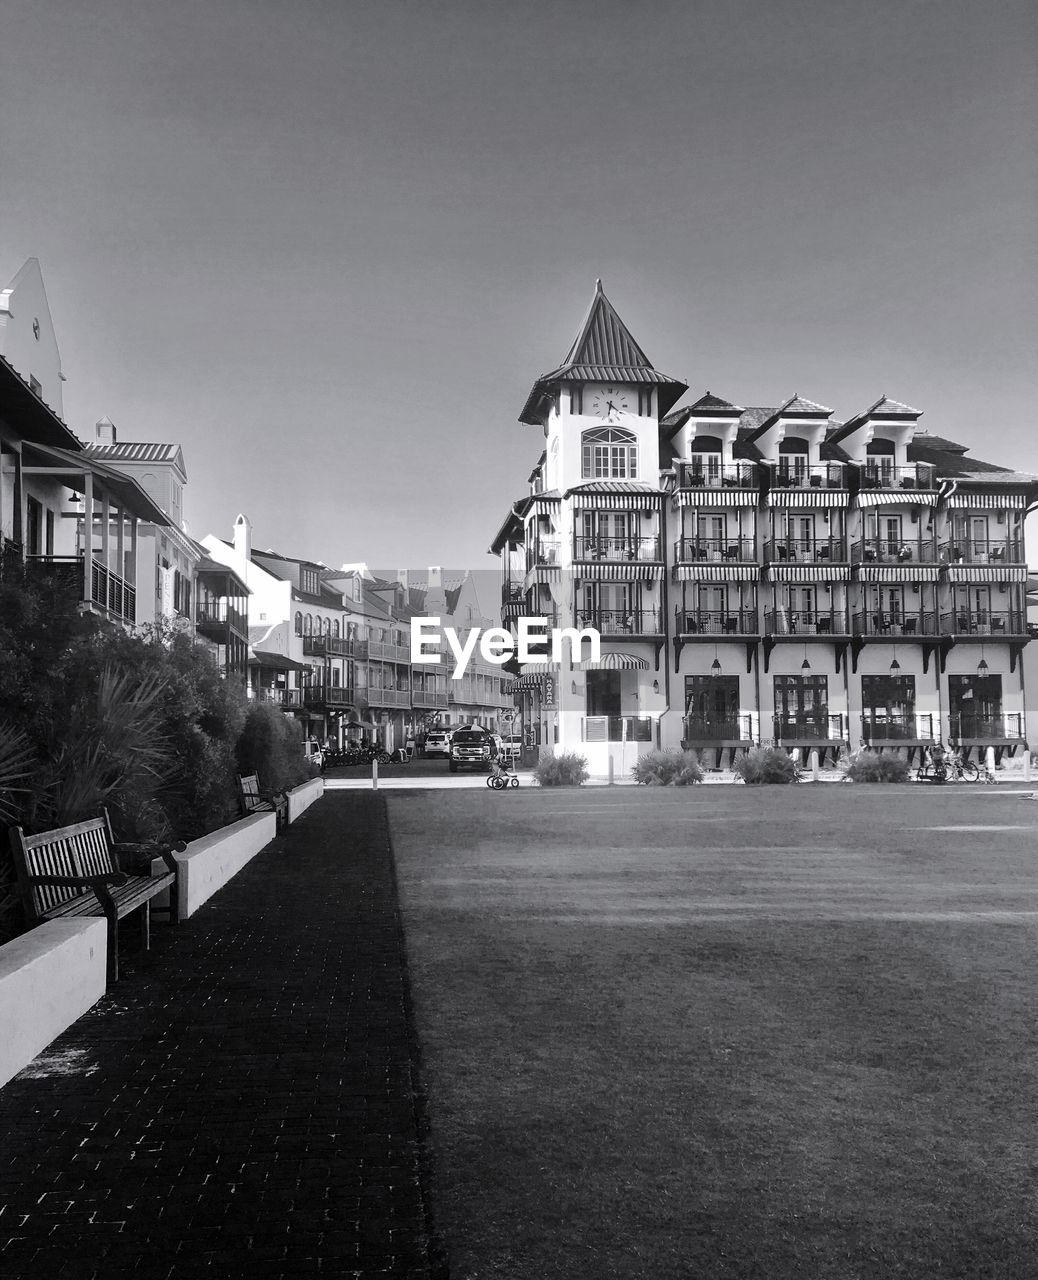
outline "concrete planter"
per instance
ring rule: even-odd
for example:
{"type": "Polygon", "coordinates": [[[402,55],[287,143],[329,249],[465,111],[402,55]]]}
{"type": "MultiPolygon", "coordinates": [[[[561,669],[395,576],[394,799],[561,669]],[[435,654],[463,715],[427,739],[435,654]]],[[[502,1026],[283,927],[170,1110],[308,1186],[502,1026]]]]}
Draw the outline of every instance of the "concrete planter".
{"type": "Polygon", "coordinates": [[[324,781],[323,777],[316,777],[288,791],[288,820],[291,824],[308,808],[324,794],[324,781]]]}
{"type": "Polygon", "coordinates": [[[252,815],[191,842],[185,851],[174,855],[178,865],[178,903],[181,920],[186,919],[227,883],[276,836],[276,815],[271,812],[252,815]]]}
{"type": "Polygon", "coordinates": [[[0,1087],[5,1084],[104,995],[106,986],[107,937],[105,919],[85,919],[73,921],[50,921],[0,947],[0,1068],[0,1087]]]}

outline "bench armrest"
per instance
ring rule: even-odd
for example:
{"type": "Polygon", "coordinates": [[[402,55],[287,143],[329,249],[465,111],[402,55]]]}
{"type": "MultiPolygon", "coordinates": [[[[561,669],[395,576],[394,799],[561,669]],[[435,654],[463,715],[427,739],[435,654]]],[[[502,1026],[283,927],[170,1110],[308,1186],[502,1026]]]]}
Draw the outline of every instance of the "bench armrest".
{"type": "Polygon", "coordinates": [[[133,866],[133,860],[137,858],[139,867],[148,862],[147,872],[150,872],[150,861],[155,858],[161,858],[170,872],[176,873],[177,865],[172,853],[185,851],[187,847],[186,842],[179,840],[170,845],[156,842],[115,842],[110,846],[122,865],[124,855],[133,866]]]}
{"type": "Polygon", "coordinates": [[[28,876],[28,882],[34,886],[57,887],[66,887],[92,889],[96,886],[117,886],[125,884],[129,878],[124,872],[114,872],[96,876],[28,876]]]}

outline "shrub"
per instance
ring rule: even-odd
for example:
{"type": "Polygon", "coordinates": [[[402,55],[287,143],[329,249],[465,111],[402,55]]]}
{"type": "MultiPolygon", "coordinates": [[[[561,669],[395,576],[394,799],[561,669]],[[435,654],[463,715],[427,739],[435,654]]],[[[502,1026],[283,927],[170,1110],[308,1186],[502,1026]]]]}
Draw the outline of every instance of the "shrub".
{"type": "Polygon", "coordinates": [[[304,759],[302,729],[271,704],[259,703],[249,708],[242,733],[237,744],[237,761],[239,772],[244,775],[258,774],[261,789],[268,791],[282,791],[298,785],[313,775],[313,767],[304,759]]]}
{"type": "Polygon", "coordinates": [[[564,753],[559,755],[544,756],[538,763],[534,770],[534,775],[540,786],[580,786],[590,777],[586,758],[576,753],[564,753]]]}
{"type": "Polygon", "coordinates": [[[851,756],[844,774],[850,781],[858,783],[902,783],[909,780],[909,767],[906,761],[897,754],[876,752],[864,749],[851,756]]]}
{"type": "Polygon", "coordinates": [[[790,755],[780,748],[770,747],[758,747],[750,750],[736,759],[733,765],[734,772],[747,784],[752,785],[795,783],[799,777],[799,768],[790,755]]]}
{"type": "Polygon", "coordinates": [[[695,751],[672,750],[668,751],[652,751],[639,756],[632,770],[636,783],[649,786],[688,786],[702,781],[704,775],[695,751]]]}

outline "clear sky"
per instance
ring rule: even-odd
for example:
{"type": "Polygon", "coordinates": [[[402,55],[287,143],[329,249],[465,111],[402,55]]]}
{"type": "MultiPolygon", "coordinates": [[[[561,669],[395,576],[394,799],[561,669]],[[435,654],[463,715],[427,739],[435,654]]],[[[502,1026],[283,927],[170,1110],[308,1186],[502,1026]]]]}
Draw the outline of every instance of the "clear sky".
{"type": "Polygon", "coordinates": [[[239,509],[250,515],[257,544],[330,562],[477,565],[543,446],[539,430],[516,423],[531,382],[563,359],[600,275],[611,300],[659,369],[744,405],[776,404],[796,391],[849,416],[884,393],[924,410],[923,426],[966,443],[979,456],[1038,472],[1035,371],[1038,177],[1038,6],[1029,0],[825,0],[408,2],[392,0],[4,0],[0,10],[0,278],[6,283],[29,255],[41,259],[67,378],[64,416],[81,436],[106,412],[124,439],[179,440],[188,462],[190,532],[226,536],[239,509]]]}

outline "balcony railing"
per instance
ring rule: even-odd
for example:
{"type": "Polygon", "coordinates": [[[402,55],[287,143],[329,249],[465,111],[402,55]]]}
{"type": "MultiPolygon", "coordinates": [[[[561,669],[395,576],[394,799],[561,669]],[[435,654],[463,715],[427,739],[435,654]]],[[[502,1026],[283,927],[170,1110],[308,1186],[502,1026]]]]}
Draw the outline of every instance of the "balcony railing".
{"type": "Polygon", "coordinates": [[[655,740],[654,718],[648,717],[588,716],[582,720],[582,740],[586,742],[604,742],[617,743],[621,742],[650,743],[655,740]]]}
{"type": "Polygon", "coordinates": [[[756,609],[710,610],[684,610],[678,609],[676,615],[678,634],[693,635],[697,634],[721,636],[726,635],[748,636],[759,634],[758,617],[756,609]]]}
{"type": "Polygon", "coordinates": [[[730,718],[708,719],[689,716],[684,718],[684,728],[683,741],[690,745],[707,745],[723,742],[749,742],[753,740],[753,716],[749,713],[740,713],[730,718]]]}
{"type": "Polygon", "coordinates": [[[1001,539],[958,539],[943,543],[940,548],[941,560],[949,565],[966,564],[1002,564],[1006,563],[1019,564],[1026,563],[1023,545],[1019,539],[1011,538],[1001,539]]]}
{"type": "Polygon", "coordinates": [[[891,538],[877,537],[856,541],[852,547],[851,560],[856,563],[903,564],[919,563],[930,564],[937,563],[937,547],[936,540],[931,538],[891,538]]]}
{"type": "Polygon", "coordinates": [[[1010,712],[986,716],[953,715],[950,719],[950,730],[954,740],[980,742],[989,741],[1022,740],[1024,735],[1023,714],[1010,712]]]}
{"type": "Polygon", "coordinates": [[[756,539],[739,537],[725,538],[687,537],[678,540],[675,544],[675,559],[684,562],[738,563],[756,562],[756,539]]]}
{"type": "Polygon", "coordinates": [[[651,535],[642,537],[575,537],[574,542],[574,558],[580,561],[608,561],[619,562],[642,561],[658,561],[660,557],[660,541],[658,536],[651,535]]]}
{"type": "Polygon", "coordinates": [[[367,693],[369,705],[373,707],[384,708],[410,708],[412,695],[410,689],[393,689],[374,686],[369,686],[367,693]]]}
{"type": "Polygon", "coordinates": [[[933,490],[936,486],[936,469],[932,464],[922,463],[899,466],[890,463],[873,460],[866,463],[861,472],[861,489],[872,489],[933,490]]]}
{"type": "Polygon", "coordinates": [[[799,742],[821,742],[842,741],[846,739],[845,718],[842,714],[832,714],[821,712],[812,716],[787,716],[777,715],[774,719],[774,734],[776,742],[783,744],[795,744],[799,742]]]}
{"type": "Polygon", "coordinates": [[[704,458],[677,462],[678,485],[681,489],[699,487],[753,489],[759,486],[759,470],[756,463],[748,462],[733,462],[724,464],[704,458]]]}
{"type": "Polygon", "coordinates": [[[885,709],[866,709],[861,718],[863,742],[867,745],[915,741],[934,741],[934,717],[931,713],[889,712],[885,709]]]}
{"type": "Polygon", "coordinates": [[[328,684],[312,684],[305,687],[303,691],[303,698],[306,706],[321,706],[340,707],[353,705],[355,700],[354,689],[349,686],[335,686],[328,684]]]}
{"type": "Polygon", "coordinates": [[[933,636],[937,634],[937,613],[929,611],[895,612],[876,610],[855,613],[853,617],[853,635],[884,638],[897,637],[911,638],[917,636],[933,636]]]}
{"type": "Polygon", "coordinates": [[[198,605],[196,612],[196,626],[203,631],[207,629],[222,630],[228,626],[241,635],[247,635],[248,627],[247,617],[244,612],[232,606],[225,600],[198,605]]]}
{"type": "Polygon", "coordinates": [[[413,690],[412,695],[412,704],[415,708],[428,709],[447,709],[449,702],[448,691],[426,690],[413,690]]]}
{"type": "Polygon", "coordinates": [[[250,695],[255,701],[269,703],[285,708],[300,707],[303,703],[303,690],[297,689],[280,689],[258,688],[250,691],[250,695]]]}
{"type": "Polygon", "coordinates": [[[410,663],[410,650],[409,646],[386,641],[377,641],[368,639],[367,644],[367,658],[372,659],[377,659],[405,663],[410,663]]]}
{"type": "Polygon", "coordinates": [[[779,608],[765,612],[765,633],[772,636],[793,635],[799,636],[822,635],[847,635],[847,619],[843,610],[829,609],[803,609],[779,608]]]}
{"type": "Polygon", "coordinates": [[[345,638],[325,636],[303,636],[303,656],[318,656],[363,658],[367,656],[367,641],[349,637],[345,638]]]}
{"type": "Polygon", "coordinates": [[[772,483],[774,488],[817,488],[840,489],[846,488],[848,483],[846,465],[838,463],[824,463],[812,465],[799,465],[780,461],[774,472],[772,483]]]}
{"type": "MultiPolygon", "coordinates": [[[[136,620],[136,588],[119,575],[106,568],[99,560],[93,559],[91,565],[91,594],[88,602],[124,621],[132,623],[136,620]]],[[[83,600],[83,558],[79,556],[26,556],[26,568],[39,570],[64,582],[79,598],[83,600]]]]}
{"type": "Polygon", "coordinates": [[[1023,636],[1027,635],[1027,625],[1024,613],[1016,610],[971,612],[965,609],[941,614],[941,625],[943,632],[957,636],[986,636],[990,637],[1023,636]]]}
{"type": "Polygon", "coordinates": [[[602,610],[595,612],[577,612],[575,625],[579,628],[594,628],[602,635],[612,636],[619,635],[656,635],[660,633],[660,619],[658,613],[652,610],[629,611],[602,610]]]}
{"type": "Polygon", "coordinates": [[[23,549],[22,544],[4,536],[0,536],[0,580],[4,577],[21,571],[23,567],[23,549]]]}
{"type": "Polygon", "coordinates": [[[819,563],[839,562],[846,560],[846,542],[841,538],[816,538],[802,539],[781,537],[770,540],[767,544],[767,557],[770,562],[779,564],[784,562],[819,563]]]}

